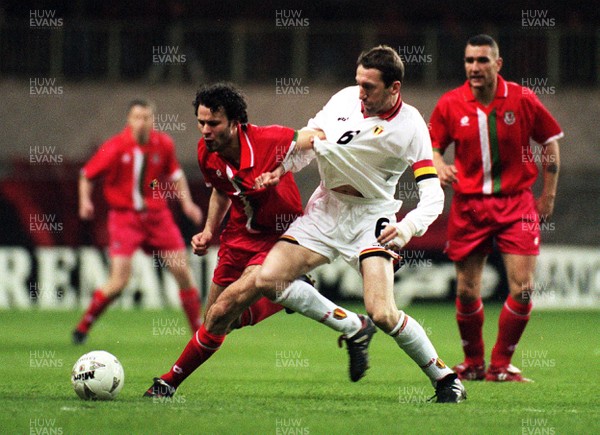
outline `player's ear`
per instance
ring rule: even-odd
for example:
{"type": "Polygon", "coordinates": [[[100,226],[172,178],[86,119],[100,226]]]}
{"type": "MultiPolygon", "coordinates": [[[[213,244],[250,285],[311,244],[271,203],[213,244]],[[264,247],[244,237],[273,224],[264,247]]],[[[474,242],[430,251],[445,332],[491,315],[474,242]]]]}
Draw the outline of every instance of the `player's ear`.
{"type": "Polygon", "coordinates": [[[401,88],[401,82],[399,81],[394,81],[391,86],[391,92],[392,94],[396,94],[400,92],[401,88]]]}
{"type": "Polygon", "coordinates": [[[503,64],[503,59],[501,57],[497,57],[499,58],[496,60],[497,68],[498,73],[501,69],[503,64]]]}

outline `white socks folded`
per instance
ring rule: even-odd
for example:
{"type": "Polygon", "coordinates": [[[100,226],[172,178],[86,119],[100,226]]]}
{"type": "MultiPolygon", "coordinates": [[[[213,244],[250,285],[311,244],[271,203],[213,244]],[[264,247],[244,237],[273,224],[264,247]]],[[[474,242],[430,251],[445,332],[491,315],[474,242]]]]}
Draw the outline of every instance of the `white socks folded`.
{"type": "Polygon", "coordinates": [[[325,324],[335,330],[343,333],[350,337],[359,331],[362,325],[362,322],[356,313],[349,311],[338,306],[323,296],[311,285],[301,280],[294,280],[274,301],[278,304],[325,324]]]}
{"type": "Polygon", "coordinates": [[[443,362],[438,356],[434,348],[425,331],[419,323],[402,311],[400,311],[400,319],[396,327],[389,333],[394,339],[402,350],[404,350],[431,380],[434,385],[437,380],[438,380],[453,372],[443,362]]]}

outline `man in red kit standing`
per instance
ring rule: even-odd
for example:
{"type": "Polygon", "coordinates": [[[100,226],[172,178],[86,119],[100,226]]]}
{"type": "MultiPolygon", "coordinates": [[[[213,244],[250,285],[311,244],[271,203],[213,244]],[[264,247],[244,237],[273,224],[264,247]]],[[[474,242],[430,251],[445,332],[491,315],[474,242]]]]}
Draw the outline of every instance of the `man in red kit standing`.
{"type": "Polygon", "coordinates": [[[193,332],[200,326],[200,308],[199,293],[193,282],[191,272],[187,264],[185,245],[181,234],[173,219],[164,195],[156,195],[155,187],[170,181],[175,190],[185,215],[198,226],[202,220],[202,211],[192,200],[186,178],[177,161],[173,142],[169,136],[153,129],[154,106],[145,100],[134,100],[129,105],[127,113],[127,124],[124,130],[104,143],[82,169],[79,181],[79,214],[81,219],[90,221],[94,216],[94,206],[92,201],[93,179],[104,177],[104,195],[109,206],[108,225],[110,244],[110,275],[107,283],[95,291],[89,306],[73,333],[72,337],[75,344],[84,343],[92,325],[106,308],[125,288],[131,273],[131,256],[140,246],[147,252],[164,259],[179,285],[181,301],[193,332]]]}
{"type": "MultiPolygon", "coordinates": [[[[285,174],[277,186],[255,188],[255,179],[264,172],[273,171],[287,157],[292,154],[295,147],[310,141],[317,132],[310,130],[295,131],[283,126],[257,126],[248,123],[245,100],[242,94],[230,84],[220,83],[203,87],[198,91],[194,105],[202,138],[198,145],[198,161],[206,182],[212,189],[205,229],[191,238],[195,255],[204,255],[214,234],[219,230],[226,213],[230,211],[229,219],[221,234],[217,265],[213,275],[205,321],[185,348],[169,372],[156,379],[144,395],[148,397],[171,397],[182,382],[219,349],[231,327],[255,324],[284,308],[266,298],[256,289],[255,279],[267,254],[292,221],[302,214],[301,198],[292,174],[285,174]]],[[[339,323],[347,323],[356,318],[358,335],[368,342],[371,338],[362,332],[373,323],[365,321],[366,327],[362,327],[357,315],[339,308],[339,323]]],[[[362,369],[361,376],[366,369],[366,364],[362,369]]]]}
{"type": "Polygon", "coordinates": [[[559,139],[564,136],[560,126],[531,90],[503,79],[499,74],[502,64],[497,43],[488,35],[477,35],[468,40],[464,58],[467,80],[464,85],[443,95],[432,113],[430,131],[434,151],[434,164],[443,186],[452,185],[455,191],[449,216],[447,254],[455,264],[457,275],[457,319],[466,360],[453,368],[462,380],[528,381],[510,361],[529,319],[532,306],[533,279],[540,239],[539,222],[549,217],[553,212],[559,169],[559,139]],[[502,255],[508,279],[509,294],[500,314],[498,336],[492,351],[490,364],[486,372],[482,331],[484,315],[481,293],[482,271],[494,242],[502,255]],[[535,200],[531,188],[538,175],[536,156],[542,163],[543,190],[540,197],[535,200]],[[451,142],[455,144],[454,164],[445,164],[442,155],[451,142]],[[530,146],[530,138],[542,145],[540,156],[534,155],[530,146]]]}

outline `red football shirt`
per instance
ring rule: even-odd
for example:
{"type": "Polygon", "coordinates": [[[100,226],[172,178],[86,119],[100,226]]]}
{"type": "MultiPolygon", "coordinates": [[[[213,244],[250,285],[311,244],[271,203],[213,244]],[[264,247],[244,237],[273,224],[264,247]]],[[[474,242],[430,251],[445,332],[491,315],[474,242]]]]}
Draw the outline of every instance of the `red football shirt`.
{"type": "Polygon", "coordinates": [[[116,209],[151,210],[163,209],[167,206],[165,195],[157,195],[155,190],[156,182],[175,181],[180,177],[182,173],[175,154],[174,144],[170,137],[164,133],[153,130],[147,144],[141,145],[136,142],[131,133],[130,128],[126,127],[123,131],[106,141],[82,169],[82,174],[89,180],[104,176],[104,194],[110,208],[116,209]]]}
{"type": "Polygon", "coordinates": [[[453,184],[456,192],[466,194],[510,194],[531,187],[537,178],[538,168],[530,144],[530,138],[543,145],[564,136],[557,122],[532,91],[513,82],[507,82],[499,75],[496,97],[487,108],[475,100],[468,82],[458,88],[448,92],[441,97],[432,114],[429,126],[433,149],[442,152],[454,141],[455,147],[455,165],[458,171],[458,182],[453,184]]]}
{"type": "Polygon", "coordinates": [[[292,174],[286,173],[277,186],[263,189],[254,189],[255,178],[265,172],[272,171],[281,163],[295,142],[296,134],[294,130],[280,126],[259,126],[247,124],[238,128],[238,135],[240,142],[240,167],[236,168],[215,152],[208,152],[203,137],[198,144],[198,162],[205,179],[206,184],[226,194],[232,201],[229,220],[225,229],[221,235],[221,241],[231,242],[237,238],[263,239],[267,236],[277,237],[285,231],[293,220],[302,213],[302,205],[300,195],[292,174]]]}

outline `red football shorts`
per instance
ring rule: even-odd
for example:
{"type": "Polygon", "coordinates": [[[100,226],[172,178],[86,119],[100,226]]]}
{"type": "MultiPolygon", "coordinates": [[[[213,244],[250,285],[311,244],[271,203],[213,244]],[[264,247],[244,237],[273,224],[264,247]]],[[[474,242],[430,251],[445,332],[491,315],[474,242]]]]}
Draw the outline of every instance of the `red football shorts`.
{"type": "Polygon", "coordinates": [[[166,208],[159,210],[150,210],[139,212],[132,210],[110,210],[108,216],[108,228],[110,244],[109,250],[110,256],[132,256],[136,249],[141,247],[149,256],[156,251],[172,251],[184,249],[185,245],[180,231],[174,221],[170,210],[166,208]]]}
{"type": "Polygon", "coordinates": [[[238,237],[229,238],[224,241],[222,237],[218,255],[217,264],[214,271],[213,281],[217,286],[226,287],[239,279],[246,267],[253,265],[262,265],[268,253],[278,239],[278,235],[273,235],[254,239],[250,238],[238,237]]]}
{"type": "Polygon", "coordinates": [[[456,194],[452,201],[448,226],[448,240],[445,251],[449,258],[453,261],[461,261],[473,252],[491,254],[494,240],[500,252],[509,254],[528,255],[539,255],[540,231],[539,216],[536,208],[534,195],[529,188],[512,195],[497,196],[489,195],[464,195],[456,194]]]}

